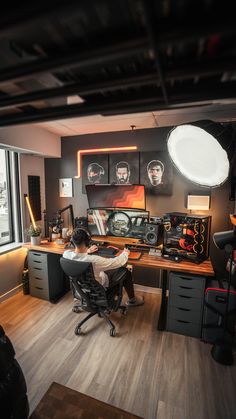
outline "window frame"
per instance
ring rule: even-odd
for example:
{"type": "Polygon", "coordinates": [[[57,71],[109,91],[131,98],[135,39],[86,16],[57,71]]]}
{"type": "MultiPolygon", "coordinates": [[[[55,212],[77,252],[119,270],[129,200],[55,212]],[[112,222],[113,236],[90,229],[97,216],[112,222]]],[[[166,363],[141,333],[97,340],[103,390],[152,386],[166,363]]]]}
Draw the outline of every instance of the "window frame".
{"type": "Polygon", "coordinates": [[[0,243],[0,250],[5,246],[18,242],[22,240],[22,223],[20,201],[20,192],[19,169],[19,153],[0,147],[5,153],[6,177],[8,208],[9,232],[9,240],[0,243]]]}

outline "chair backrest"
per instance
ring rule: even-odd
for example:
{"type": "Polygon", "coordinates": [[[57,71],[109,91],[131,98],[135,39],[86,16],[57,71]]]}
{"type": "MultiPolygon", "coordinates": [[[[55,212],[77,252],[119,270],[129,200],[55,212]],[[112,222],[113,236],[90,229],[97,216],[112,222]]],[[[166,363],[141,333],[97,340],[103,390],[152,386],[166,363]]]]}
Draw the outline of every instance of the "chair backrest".
{"type": "Polygon", "coordinates": [[[92,264],[88,262],[83,262],[67,259],[62,257],[60,260],[61,267],[65,274],[69,277],[77,291],[81,295],[82,308],[87,311],[99,311],[99,308],[108,308],[108,302],[106,292],[103,286],[95,279],[92,264]]]}
{"type": "Polygon", "coordinates": [[[5,333],[4,330],[0,324],[0,402],[1,400],[0,408],[1,418],[28,418],[29,410],[26,381],[22,370],[19,364],[15,358],[15,351],[11,341],[5,333]]]}

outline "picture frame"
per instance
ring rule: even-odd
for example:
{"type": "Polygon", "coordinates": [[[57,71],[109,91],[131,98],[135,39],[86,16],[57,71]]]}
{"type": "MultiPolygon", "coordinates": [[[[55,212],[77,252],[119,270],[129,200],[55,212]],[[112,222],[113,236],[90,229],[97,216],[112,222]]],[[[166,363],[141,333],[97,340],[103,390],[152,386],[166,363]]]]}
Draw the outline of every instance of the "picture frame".
{"type": "Polygon", "coordinates": [[[113,153],[109,155],[109,184],[139,184],[139,152],[130,152],[128,153],[113,153]]]}
{"type": "Polygon", "coordinates": [[[170,160],[167,152],[163,151],[153,151],[149,152],[140,152],[140,183],[145,185],[146,193],[150,195],[172,195],[173,183],[173,166],[170,160]]]}
{"type": "Polygon", "coordinates": [[[59,180],[59,196],[62,197],[73,197],[73,182],[72,178],[62,178],[60,179],[59,180]]]}
{"type": "Polygon", "coordinates": [[[82,194],[86,194],[85,186],[89,184],[108,184],[109,173],[108,158],[108,154],[86,154],[82,156],[82,194]]]}

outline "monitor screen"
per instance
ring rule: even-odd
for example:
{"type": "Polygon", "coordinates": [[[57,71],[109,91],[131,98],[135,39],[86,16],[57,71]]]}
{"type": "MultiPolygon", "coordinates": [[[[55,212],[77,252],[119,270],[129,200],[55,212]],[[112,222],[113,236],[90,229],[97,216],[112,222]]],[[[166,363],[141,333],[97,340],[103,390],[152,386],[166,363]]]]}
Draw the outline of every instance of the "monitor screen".
{"type": "Polygon", "coordinates": [[[144,237],[145,229],[145,225],[149,218],[149,211],[122,210],[103,209],[87,209],[88,223],[88,229],[91,235],[101,235],[110,236],[125,237],[141,239],[144,237]]]}
{"type": "Polygon", "coordinates": [[[128,208],[144,210],[146,209],[145,194],[145,189],[144,185],[86,185],[86,190],[89,204],[89,208],[128,208]]]}

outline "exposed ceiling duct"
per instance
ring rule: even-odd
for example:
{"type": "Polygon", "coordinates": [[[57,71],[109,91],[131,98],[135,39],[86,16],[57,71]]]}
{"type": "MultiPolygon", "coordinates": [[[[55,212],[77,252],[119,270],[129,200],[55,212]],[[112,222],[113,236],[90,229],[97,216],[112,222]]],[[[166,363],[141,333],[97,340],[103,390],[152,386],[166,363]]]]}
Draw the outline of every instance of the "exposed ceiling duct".
{"type": "Polygon", "coordinates": [[[222,104],[229,99],[234,107],[236,103],[236,51],[235,44],[236,28],[230,6],[222,7],[217,0],[199,0],[196,4],[187,0],[177,2],[173,0],[153,1],[135,0],[89,0],[80,2],[52,0],[51,2],[42,2],[33,9],[31,2],[25,2],[13,11],[7,8],[2,11],[0,18],[0,50],[2,58],[0,64],[0,127],[20,124],[58,120],[96,115],[115,115],[142,112],[160,112],[209,105],[214,102],[222,104]],[[68,100],[68,97],[80,97],[79,102],[74,99],[68,100]],[[202,24],[196,25],[196,19],[202,24]]]}

